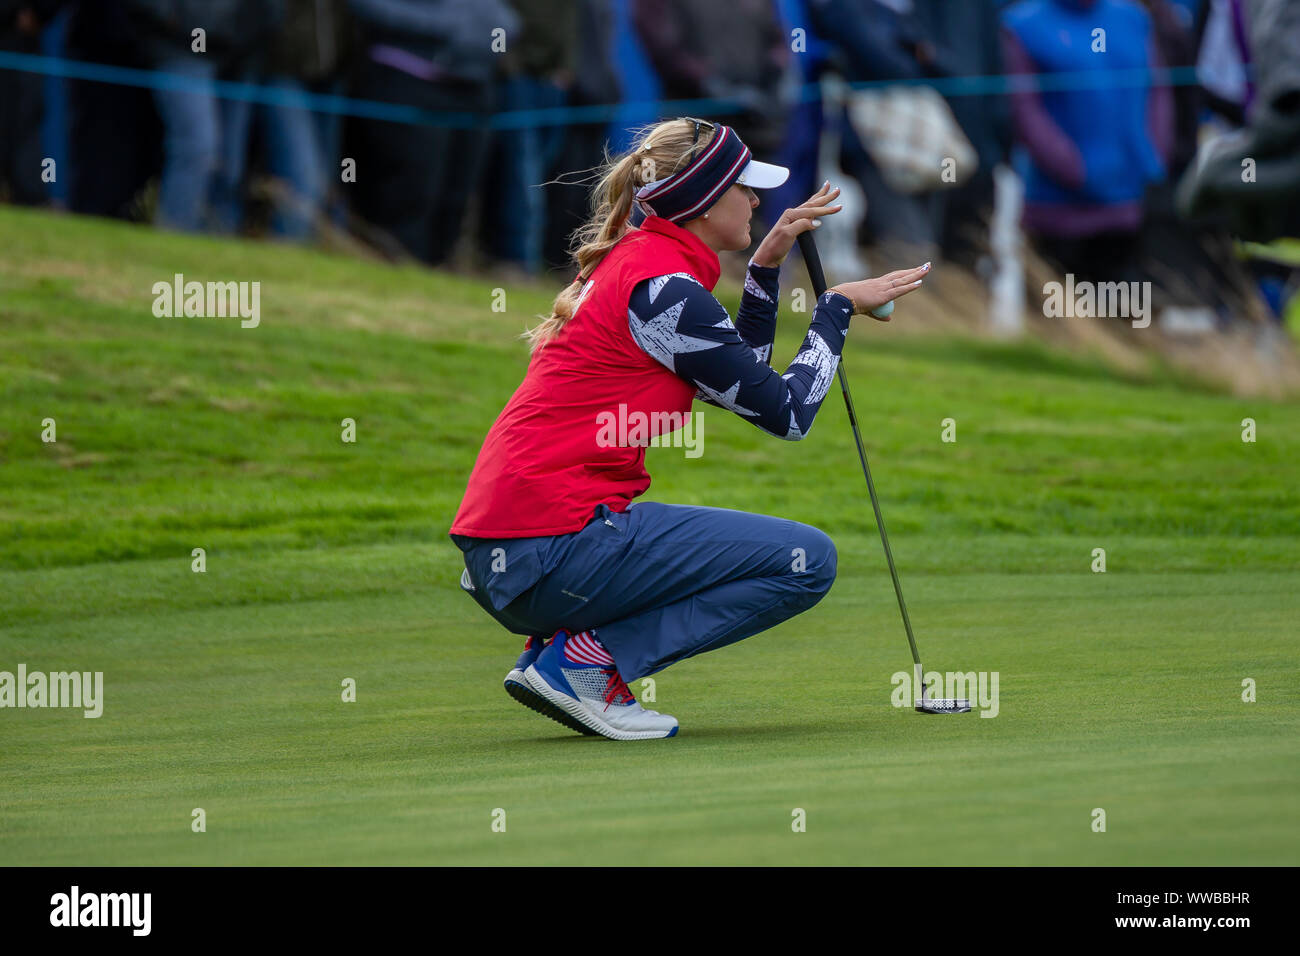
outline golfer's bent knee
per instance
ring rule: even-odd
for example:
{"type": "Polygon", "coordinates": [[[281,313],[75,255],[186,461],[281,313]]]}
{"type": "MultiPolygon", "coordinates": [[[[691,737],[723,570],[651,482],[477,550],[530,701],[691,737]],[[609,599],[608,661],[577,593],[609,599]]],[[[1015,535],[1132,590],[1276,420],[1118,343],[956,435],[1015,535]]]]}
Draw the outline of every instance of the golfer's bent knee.
{"type": "Polygon", "coordinates": [[[804,557],[802,570],[799,576],[806,581],[809,588],[823,595],[829,590],[837,573],[837,550],[831,538],[819,529],[801,524],[796,539],[796,547],[802,550],[804,557]]]}

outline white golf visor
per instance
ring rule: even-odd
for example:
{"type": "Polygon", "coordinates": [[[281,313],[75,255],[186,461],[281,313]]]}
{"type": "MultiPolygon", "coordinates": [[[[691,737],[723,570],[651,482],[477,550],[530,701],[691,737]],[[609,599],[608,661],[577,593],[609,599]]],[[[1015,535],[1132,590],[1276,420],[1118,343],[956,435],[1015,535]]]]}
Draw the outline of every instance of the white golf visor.
{"type": "Polygon", "coordinates": [[[785,183],[789,175],[789,169],[784,167],[755,160],[751,160],[741,172],[736,182],[754,189],[766,189],[778,187],[785,183]]]}

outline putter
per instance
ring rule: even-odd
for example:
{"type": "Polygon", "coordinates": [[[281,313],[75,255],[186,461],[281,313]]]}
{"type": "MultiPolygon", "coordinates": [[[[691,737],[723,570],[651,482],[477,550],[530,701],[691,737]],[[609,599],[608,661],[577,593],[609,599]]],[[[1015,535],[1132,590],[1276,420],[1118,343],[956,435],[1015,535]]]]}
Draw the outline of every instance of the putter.
{"type": "MultiPolygon", "coordinates": [[[[920,699],[915,705],[915,710],[922,713],[937,714],[965,713],[971,711],[969,699],[947,698],[927,698],[921,661],[910,623],[878,500],[858,426],[842,359],[837,364],[838,377],[867,485],[914,663],[914,686],[920,687],[920,699]]],[[[820,298],[827,288],[818,252],[811,231],[798,235],[798,241],[816,297],[820,298]]],[[[890,313],[892,308],[880,307],[881,317],[890,313]]]]}

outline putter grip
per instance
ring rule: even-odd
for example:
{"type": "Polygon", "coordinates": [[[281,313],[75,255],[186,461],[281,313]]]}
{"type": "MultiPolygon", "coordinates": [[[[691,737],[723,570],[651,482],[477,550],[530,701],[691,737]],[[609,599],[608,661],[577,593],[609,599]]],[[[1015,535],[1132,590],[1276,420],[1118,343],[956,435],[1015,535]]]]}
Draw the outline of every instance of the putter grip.
{"type": "Polygon", "coordinates": [[[805,232],[798,235],[797,241],[804,259],[813,288],[815,298],[819,298],[826,290],[826,282],[815,241],[811,232],[805,232]]]}

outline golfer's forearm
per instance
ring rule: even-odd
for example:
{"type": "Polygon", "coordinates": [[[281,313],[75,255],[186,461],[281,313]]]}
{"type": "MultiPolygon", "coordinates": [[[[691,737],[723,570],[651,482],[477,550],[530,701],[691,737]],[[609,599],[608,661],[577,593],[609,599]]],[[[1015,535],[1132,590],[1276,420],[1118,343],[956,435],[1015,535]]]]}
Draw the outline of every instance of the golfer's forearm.
{"type": "Polygon", "coordinates": [[[779,268],[761,266],[750,261],[735,324],[740,335],[753,349],[758,359],[766,364],[770,361],[772,345],[775,337],[777,314],[779,299],[779,268]]]}
{"type": "Polygon", "coordinates": [[[794,441],[806,435],[832,380],[853,309],[852,300],[836,292],[826,292],[817,303],[805,342],[783,376],[774,371],[741,336],[722,305],[694,279],[678,273],[643,281],[634,290],[629,303],[629,330],[640,348],[680,377],[696,385],[699,398],[734,412],[772,435],[794,441]]]}
{"type": "Polygon", "coordinates": [[[833,380],[853,311],[853,301],[840,293],[828,291],[819,298],[809,329],[799,352],[781,377],[789,393],[790,422],[783,432],[773,431],[778,437],[797,441],[808,433],[833,380]]]}
{"type": "Polygon", "coordinates": [[[680,354],[677,358],[677,370],[697,385],[700,397],[733,412],[767,433],[786,440],[799,440],[808,433],[833,379],[852,310],[852,303],[839,293],[828,293],[818,304],[801,348],[783,375],[749,356],[741,342],[723,346],[716,350],[702,350],[680,354]]]}

